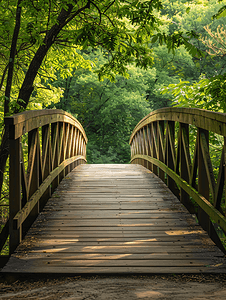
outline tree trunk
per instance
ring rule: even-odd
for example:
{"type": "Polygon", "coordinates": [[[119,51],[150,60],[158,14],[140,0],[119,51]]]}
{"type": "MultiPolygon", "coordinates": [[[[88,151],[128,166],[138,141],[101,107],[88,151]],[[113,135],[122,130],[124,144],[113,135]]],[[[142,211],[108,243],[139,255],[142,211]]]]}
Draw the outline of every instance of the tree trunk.
{"type": "Polygon", "coordinates": [[[10,52],[10,56],[8,66],[8,73],[6,87],[5,93],[4,108],[4,116],[9,113],[10,96],[11,92],[12,84],[13,80],[14,62],[16,53],[17,43],[20,28],[21,18],[21,10],[22,10],[20,6],[21,2],[21,0],[18,0],[16,14],[16,23],[14,29],[11,46],[10,52]]]}
{"type": "Polygon", "coordinates": [[[9,127],[7,126],[5,126],[3,135],[2,136],[1,144],[0,149],[0,199],[1,197],[2,187],[3,185],[4,175],[6,163],[9,155],[9,127]]]}

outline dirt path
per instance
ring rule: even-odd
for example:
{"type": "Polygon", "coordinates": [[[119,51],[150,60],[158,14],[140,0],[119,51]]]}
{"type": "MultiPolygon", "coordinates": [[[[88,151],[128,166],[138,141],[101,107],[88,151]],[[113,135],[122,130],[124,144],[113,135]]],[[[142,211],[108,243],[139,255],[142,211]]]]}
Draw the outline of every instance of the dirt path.
{"type": "Polygon", "coordinates": [[[176,275],[174,276],[161,275],[157,276],[124,276],[120,277],[112,276],[72,277],[50,278],[46,277],[41,279],[37,278],[30,279],[24,278],[15,281],[11,278],[5,279],[0,277],[0,299],[42,299],[53,300],[63,299],[72,300],[99,299],[103,300],[112,299],[126,300],[143,299],[151,299],[166,300],[170,299],[177,300],[188,300],[186,299],[201,300],[207,299],[216,300],[226,299],[226,275],[176,275]]]}

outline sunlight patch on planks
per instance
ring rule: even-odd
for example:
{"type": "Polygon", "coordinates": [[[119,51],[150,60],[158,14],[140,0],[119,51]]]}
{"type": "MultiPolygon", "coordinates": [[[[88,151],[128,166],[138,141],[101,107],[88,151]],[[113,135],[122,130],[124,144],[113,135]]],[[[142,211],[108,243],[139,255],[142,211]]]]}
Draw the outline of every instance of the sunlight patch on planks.
{"type": "Polygon", "coordinates": [[[2,271],[6,273],[56,273],[63,274],[104,273],[187,273],[225,272],[224,254],[217,248],[202,229],[161,180],[148,170],[138,165],[112,165],[81,165],[74,169],[61,183],[30,230],[25,238],[2,271]]]}

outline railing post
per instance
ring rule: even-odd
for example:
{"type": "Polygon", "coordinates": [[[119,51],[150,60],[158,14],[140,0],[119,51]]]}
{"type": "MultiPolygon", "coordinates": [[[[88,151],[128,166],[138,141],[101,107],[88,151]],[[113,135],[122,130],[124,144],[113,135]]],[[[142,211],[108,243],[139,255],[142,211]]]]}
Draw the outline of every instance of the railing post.
{"type": "MultiPolygon", "coordinates": [[[[198,182],[198,192],[208,200],[209,200],[209,182],[206,168],[204,160],[204,153],[202,152],[201,141],[201,135],[203,136],[206,141],[206,145],[210,146],[209,145],[209,132],[206,130],[199,128],[198,129],[198,182]]],[[[199,206],[198,209],[198,217],[199,223],[202,227],[207,232],[210,237],[223,252],[225,251],[224,247],[219,237],[216,232],[209,215],[199,206]]]]}
{"type": "Polygon", "coordinates": [[[21,241],[22,237],[22,228],[16,229],[13,228],[13,219],[16,214],[20,211],[21,207],[21,150],[20,152],[21,147],[20,142],[21,144],[21,138],[19,138],[14,140],[10,140],[10,161],[9,184],[9,233],[10,237],[9,246],[9,250],[10,254],[13,253],[13,252],[21,241]]]}

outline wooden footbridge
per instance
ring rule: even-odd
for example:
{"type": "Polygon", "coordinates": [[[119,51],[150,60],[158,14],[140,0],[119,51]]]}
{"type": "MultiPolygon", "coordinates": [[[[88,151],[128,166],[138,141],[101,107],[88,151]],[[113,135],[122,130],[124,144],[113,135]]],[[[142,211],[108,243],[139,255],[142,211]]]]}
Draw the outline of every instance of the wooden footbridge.
{"type": "MultiPolygon", "coordinates": [[[[87,139],[81,124],[69,114],[59,110],[50,110],[27,112],[6,118],[5,123],[10,129],[10,184],[9,217],[2,228],[0,235],[0,249],[9,242],[10,259],[1,270],[1,274],[21,274],[52,273],[56,274],[125,273],[226,273],[225,250],[218,233],[223,234],[226,230],[225,205],[226,115],[195,109],[165,108],[151,113],[138,123],[133,132],[130,140],[131,148],[131,164],[114,164],[92,165],[86,164],[86,147],[87,139]],[[210,159],[209,140],[209,133],[216,134],[218,139],[222,144],[219,156],[217,178],[210,159]],[[189,134],[197,133],[196,141],[189,141],[189,134]]],[[[4,255],[0,255],[0,262],[7,259],[4,255]]]]}

